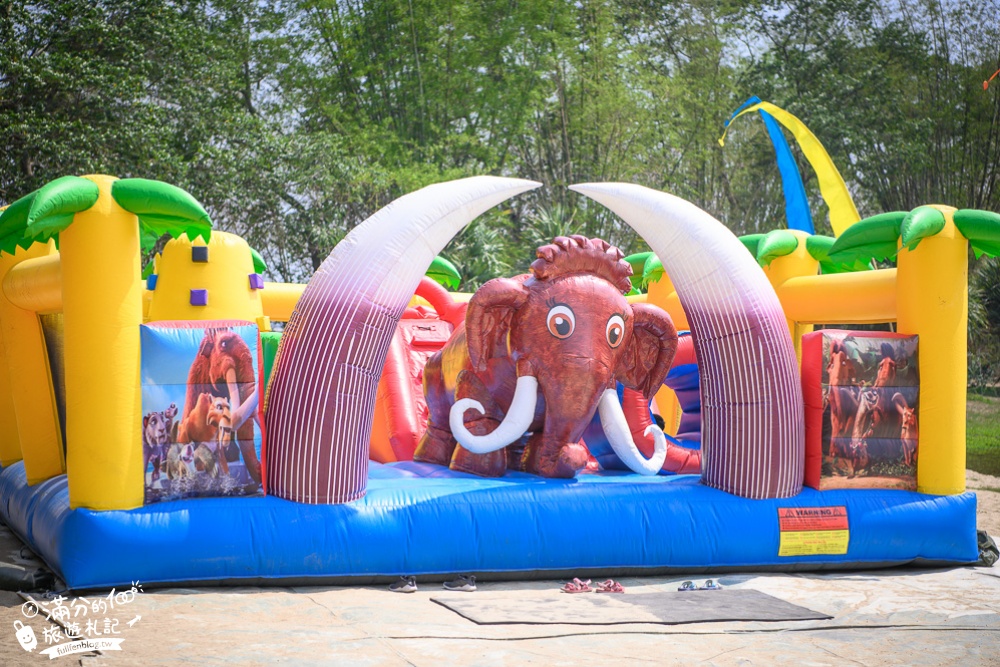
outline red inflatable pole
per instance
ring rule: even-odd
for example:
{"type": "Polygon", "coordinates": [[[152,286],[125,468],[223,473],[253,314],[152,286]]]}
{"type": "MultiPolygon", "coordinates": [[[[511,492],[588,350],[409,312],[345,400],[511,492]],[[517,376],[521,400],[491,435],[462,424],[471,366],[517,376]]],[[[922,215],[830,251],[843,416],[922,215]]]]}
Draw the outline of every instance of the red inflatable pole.
{"type": "Polygon", "coordinates": [[[468,304],[464,302],[455,301],[449,292],[443,286],[426,276],[421,279],[415,294],[429,302],[440,318],[455,327],[464,322],[465,314],[468,304]]]}
{"type": "MultiPolygon", "coordinates": [[[[651,456],[654,448],[653,437],[644,435],[645,429],[653,423],[650,417],[649,406],[640,392],[626,388],[623,393],[622,406],[634,440],[638,448],[647,458],[651,456]]],[[[701,472],[701,451],[676,445],[667,440],[667,450],[666,459],[662,468],[666,471],[685,474],[701,472]]]]}
{"type": "MultiPolygon", "coordinates": [[[[644,435],[646,428],[653,424],[649,410],[649,405],[641,393],[626,387],[623,392],[622,407],[633,438],[639,449],[647,458],[652,455],[654,444],[652,437],[644,435]]],[[[671,472],[685,474],[701,472],[701,450],[691,449],[673,444],[668,439],[666,459],[661,469],[671,472]]],[[[681,336],[678,342],[678,348],[672,366],[677,366],[695,363],[694,349],[691,336],[681,336]]]]}

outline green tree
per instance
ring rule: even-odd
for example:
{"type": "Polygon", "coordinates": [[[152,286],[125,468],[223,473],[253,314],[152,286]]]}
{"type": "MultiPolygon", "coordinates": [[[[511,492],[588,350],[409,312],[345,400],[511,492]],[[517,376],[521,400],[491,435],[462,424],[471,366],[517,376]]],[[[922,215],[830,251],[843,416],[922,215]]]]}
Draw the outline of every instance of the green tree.
{"type": "MultiPolygon", "coordinates": [[[[783,194],[771,147],[761,123],[742,123],[723,150],[716,144],[724,119],[754,93],[802,117],[829,150],[865,215],[938,201],[965,208],[1000,209],[997,187],[1000,153],[1000,98],[980,81],[1000,65],[1000,2],[946,3],[935,0],[735,0],[731,2],[627,0],[465,2],[450,0],[295,0],[269,4],[244,0],[51,0],[39,3],[6,0],[0,11],[0,202],[9,203],[61,175],[100,172],[174,182],[202,200],[219,229],[240,233],[265,256],[273,278],[304,281],[351,228],[400,195],[432,182],[483,173],[535,178],[548,186],[515,200],[466,231],[448,250],[471,287],[495,272],[524,271],[538,246],[560,232],[603,237],[629,253],[647,249],[613,214],[565,190],[574,181],[630,181],[675,193],[708,210],[738,233],[763,233],[782,225],[783,194]]],[[[817,223],[825,217],[814,174],[798,155],[817,223]]]]}
{"type": "Polygon", "coordinates": [[[253,244],[270,249],[282,247],[271,237],[285,206],[280,198],[289,168],[287,141],[276,124],[259,109],[274,64],[280,60],[280,41],[261,38],[284,24],[280,15],[252,2],[225,0],[220,2],[141,0],[68,0],[34,3],[12,0],[0,4],[0,194],[0,200],[9,203],[60,176],[99,173],[125,177],[155,177],[197,193],[221,228],[243,234],[253,244]]]}
{"type": "MultiPolygon", "coordinates": [[[[740,17],[745,42],[765,46],[759,53],[751,50],[743,77],[756,93],[803,118],[821,140],[844,175],[863,214],[912,209],[924,203],[939,202],[967,208],[1000,208],[997,175],[1000,168],[1000,106],[995,95],[983,95],[982,74],[1000,59],[1000,24],[996,23],[1000,3],[944,3],[937,1],[907,0],[897,3],[856,0],[825,2],[758,0],[745,5],[740,17]]],[[[814,176],[805,164],[801,164],[815,210],[822,211],[814,176]]]]}

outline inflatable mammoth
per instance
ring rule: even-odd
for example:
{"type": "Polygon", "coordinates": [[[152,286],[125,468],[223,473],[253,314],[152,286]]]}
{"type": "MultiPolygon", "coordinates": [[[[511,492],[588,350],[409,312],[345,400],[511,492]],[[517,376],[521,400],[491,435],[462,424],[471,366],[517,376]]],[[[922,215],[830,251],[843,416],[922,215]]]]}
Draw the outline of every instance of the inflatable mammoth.
{"type": "Polygon", "coordinates": [[[598,410],[604,431],[616,453],[629,468],[643,474],[657,474],[664,461],[667,446],[662,431],[650,426],[656,445],[648,461],[637,449],[617,398],[616,381],[641,392],[648,401],[664,381],[677,347],[677,334],[669,315],[659,308],[645,303],[630,304],[623,295],[630,287],[631,269],[620,250],[601,240],[576,236],[556,238],[552,244],[539,248],[530,275],[490,280],[476,292],[469,303],[465,325],[457,329],[445,347],[429,360],[424,371],[424,387],[429,410],[428,427],[415,452],[414,459],[484,476],[502,476],[509,467],[548,477],[571,478],[586,465],[590,454],[579,439],[598,410]]]}

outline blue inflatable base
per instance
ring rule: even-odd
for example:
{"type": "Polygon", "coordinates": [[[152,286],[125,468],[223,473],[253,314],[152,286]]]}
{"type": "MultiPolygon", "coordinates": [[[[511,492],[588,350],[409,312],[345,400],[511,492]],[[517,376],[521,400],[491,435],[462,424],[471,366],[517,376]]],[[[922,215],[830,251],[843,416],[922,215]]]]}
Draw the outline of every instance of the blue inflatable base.
{"type": "MultiPolygon", "coordinates": [[[[129,511],[70,510],[65,475],[29,488],[20,462],[0,471],[0,512],[11,527],[74,589],[108,588],[140,581],[145,585],[191,583],[341,583],[378,580],[403,574],[502,573],[509,578],[562,576],[566,573],[650,574],[673,570],[796,569],[801,570],[896,565],[917,561],[964,565],[978,560],[975,495],[931,496],[905,491],[872,490],[804,491],[793,498],[749,501],[702,485],[695,476],[643,477],[627,473],[583,475],[573,480],[552,480],[513,472],[500,479],[484,479],[425,464],[371,465],[367,496],[346,505],[304,505],[269,497],[195,499],[160,503],[129,511]],[[782,539],[778,515],[783,508],[845,508],[849,530],[847,553],[779,556],[782,539]]],[[[785,536],[786,548],[830,550],[830,532],[822,532],[817,546],[809,535],[785,536]]]]}

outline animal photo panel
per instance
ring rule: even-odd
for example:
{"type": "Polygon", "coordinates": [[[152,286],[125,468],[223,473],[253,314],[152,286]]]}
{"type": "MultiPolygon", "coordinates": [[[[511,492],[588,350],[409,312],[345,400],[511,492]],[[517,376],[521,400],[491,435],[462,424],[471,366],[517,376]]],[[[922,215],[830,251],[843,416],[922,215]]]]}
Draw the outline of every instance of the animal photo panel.
{"type": "Polygon", "coordinates": [[[887,333],[835,331],[822,331],[822,386],[823,408],[822,433],[822,467],[819,488],[883,488],[915,490],[918,440],[919,387],[917,337],[887,333]]]}
{"type": "Polygon", "coordinates": [[[192,497],[250,495],[260,493],[262,435],[257,422],[259,401],[259,335],[256,325],[240,322],[169,323],[143,324],[141,333],[142,431],[145,503],[192,497]]]}

